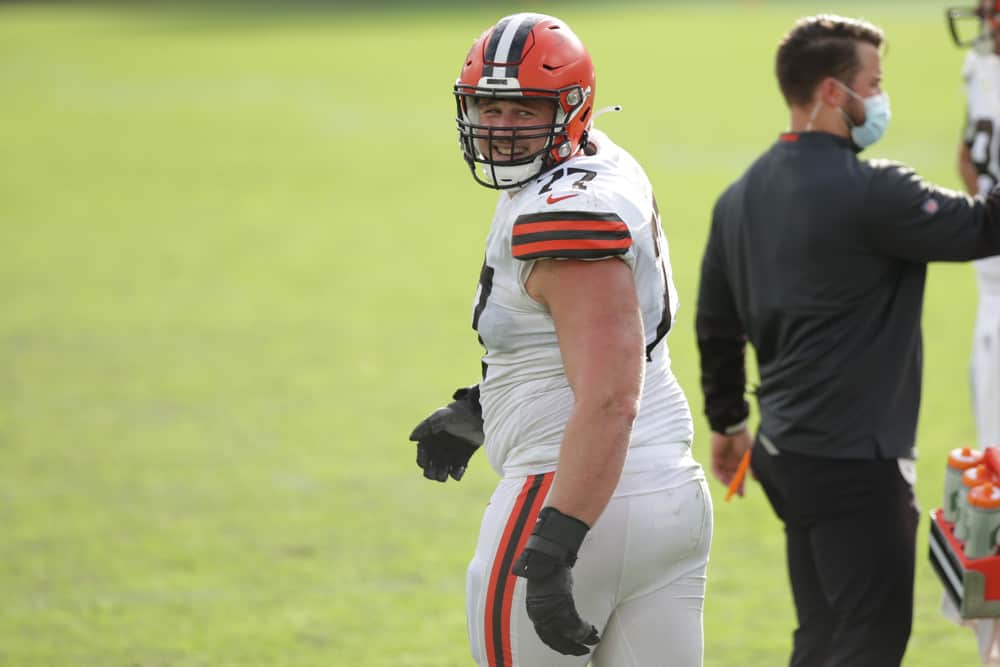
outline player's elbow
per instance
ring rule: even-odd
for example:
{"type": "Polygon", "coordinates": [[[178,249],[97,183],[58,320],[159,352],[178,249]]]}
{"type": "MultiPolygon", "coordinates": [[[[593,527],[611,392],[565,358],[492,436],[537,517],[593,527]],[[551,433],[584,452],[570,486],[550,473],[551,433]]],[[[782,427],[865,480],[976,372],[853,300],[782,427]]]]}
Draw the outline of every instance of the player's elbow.
{"type": "Polygon", "coordinates": [[[601,419],[611,423],[615,423],[623,428],[630,429],[638,416],[640,396],[638,389],[634,390],[630,388],[607,393],[595,401],[595,411],[601,419]]]}

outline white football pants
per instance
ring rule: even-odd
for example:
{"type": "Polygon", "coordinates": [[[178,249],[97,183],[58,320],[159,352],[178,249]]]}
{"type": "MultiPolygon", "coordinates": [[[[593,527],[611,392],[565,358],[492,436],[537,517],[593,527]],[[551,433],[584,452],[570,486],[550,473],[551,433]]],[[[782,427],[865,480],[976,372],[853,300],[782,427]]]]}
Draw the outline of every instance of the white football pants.
{"type": "Polygon", "coordinates": [[[555,473],[501,479],[484,514],[476,551],[467,572],[467,622],[472,655],[480,667],[581,667],[589,663],[594,667],[647,667],[651,665],[697,667],[703,664],[703,608],[707,565],[713,527],[711,498],[702,474],[678,481],[676,474],[655,470],[624,472],[612,500],[584,540],[573,572],[575,604],[582,618],[596,626],[602,639],[591,653],[581,657],[561,655],[540,642],[525,610],[526,580],[509,574],[512,564],[530,535],[555,473]]]}
{"type": "MultiPolygon", "coordinates": [[[[971,359],[971,372],[973,407],[980,446],[1000,445],[1000,294],[988,294],[981,289],[979,306],[975,328],[971,359]]],[[[1000,261],[1000,258],[990,258],[989,262],[1000,261]]]]}

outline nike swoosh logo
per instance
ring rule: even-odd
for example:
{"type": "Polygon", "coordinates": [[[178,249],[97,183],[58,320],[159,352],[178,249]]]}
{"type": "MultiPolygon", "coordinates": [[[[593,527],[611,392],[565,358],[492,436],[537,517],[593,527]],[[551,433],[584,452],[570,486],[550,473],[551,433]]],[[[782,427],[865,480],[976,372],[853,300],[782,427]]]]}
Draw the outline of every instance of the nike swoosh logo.
{"type": "Polygon", "coordinates": [[[555,197],[556,196],[549,195],[546,200],[548,204],[554,204],[560,201],[573,197],[577,196],[577,192],[573,194],[571,194],[555,197]]]}

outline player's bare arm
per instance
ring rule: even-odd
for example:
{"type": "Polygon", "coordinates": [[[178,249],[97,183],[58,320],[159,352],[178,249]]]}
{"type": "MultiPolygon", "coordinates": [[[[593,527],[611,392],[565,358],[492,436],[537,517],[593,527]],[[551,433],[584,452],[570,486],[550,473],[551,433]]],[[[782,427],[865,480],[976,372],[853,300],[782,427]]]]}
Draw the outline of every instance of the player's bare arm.
{"type": "Polygon", "coordinates": [[[548,260],[537,262],[527,282],[528,293],[549,309],[553,318],[569,382],[574,392],[575,404],[563,437],[557,471],[548,504],[592,526],[606,505],[618,481],[628,446],[631,428],[636,415],[642,385],[644,362],[644,336],[632,271],[617,258],[600,261],[548,260]]]}

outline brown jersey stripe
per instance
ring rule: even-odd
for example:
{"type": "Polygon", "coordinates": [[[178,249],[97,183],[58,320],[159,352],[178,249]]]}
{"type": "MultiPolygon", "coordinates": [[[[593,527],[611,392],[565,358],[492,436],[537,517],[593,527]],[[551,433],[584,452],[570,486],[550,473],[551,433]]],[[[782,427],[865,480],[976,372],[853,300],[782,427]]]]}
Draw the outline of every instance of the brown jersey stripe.
{"type": "Polygon", "coordinates": [[[512,247],[516,250],[518,246],[544,241],[553,241],[564,240],[572,242],[578,240],[609,241],[614,241],[626,239],[631,239],[628,229],[622,229],[607,231],[575,229],[573,230],[561,230],[545,232],[520,234],[512,237],[512,247]]]}
{"type": "Polygon", "coordinates": [[[616,222],[623,223],[622,219],[615,213],[604,213],[581,211],[547,211],[538,213],[520,215],[515,221],[515,226],[527,224],[550,222],[551,221],[599,221],[616,222]]]}
{"type": "Polygon", "coordinates": [[[625,254],[625,249],[618,250],[565,250],[557,252],[548,251],[544,251],[517,256],[516,259],[524,261],[539,259],[573,259],[598,260],[625,254]]]}
{"type": "Polygon", "coordinates": [[[510,514],[495,555],[487,591],[484,634],[488,667],[513,667],[513,658],[510,639],[510,622],[516,577],[510,572],[515,558],[524,548],[554,478],[554,473],[528,476],[521,489],[510,514]]]}

